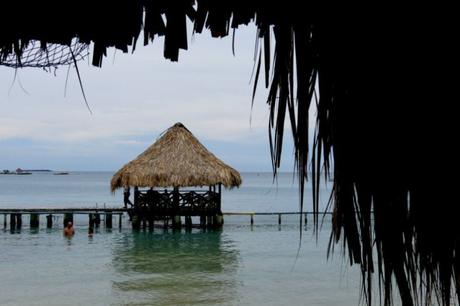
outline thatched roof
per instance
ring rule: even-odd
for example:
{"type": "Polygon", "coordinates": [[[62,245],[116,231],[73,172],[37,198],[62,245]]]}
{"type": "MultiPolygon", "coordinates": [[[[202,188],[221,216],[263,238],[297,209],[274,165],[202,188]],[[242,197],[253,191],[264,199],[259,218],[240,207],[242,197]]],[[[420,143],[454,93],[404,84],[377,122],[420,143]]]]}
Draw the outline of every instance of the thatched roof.
{"type": "Polygon", "coordinates": [[[179,60],[179,49],[187,49],[187,17],[191,20],[196,34],[208,28],[213,37],[223,37],[241,25],[254,21],[258,30],[254,84],[258,83],[260,73],[264,76],[263,85],[269,89],[267,102],[270,108],[269,128],[274,172],[280,166],[286,116],[290,120],[302,198],[308,168],[312,165],[313,210],[319,212],[318,199],[321,169],[329,170],[329,160],[334,159],[334,215],[333,242],[343,241],[351,262],[361,265],[365,302],[372,303],[372,273],[378,272],[384,304],[390,304],[392,283],[395,279],[403,304],[410,305],[426,300],[428,305],[434,295],[445,305],[449,305],[453,286],[460,304],[460,231],[457,227],[460,210],[453,182],[445,179],[458,154],[451,153],[459,136],[454,133],[452,103],[458,100],[456,67],[458,27],[455,16],[450,16],[446,8],[441,14],[433,4],[416,3],[408,9],[400,5],[375,3],[308,1],[224,1],[194,0],[96,1],[88,0],[56,2],[48,0],[31,2],[7,1],[0,12],[0,59],[12,54],[20,57],[30,40],[38,40],[45,50],[48,43],[70,44],[73,37],[85,44],[93,43],[93,65],[101,66],[108,47],[114,46],[126,52],[134,45],[143,29],[144,44],[150,43],[158,36],[165,36],[164,57],[174,61],[179,60]],[[309,151],[308,111],[312,102],[317,104],[317,120],[313,150],[309,151]],[[9,22],[12,16],[17,22],[9,22]]]}
{"type": "Polygon", "coordinates": [[[175,187],[200,186],[222,184],[228,188],[239,186],[242,182],[240,174],[234,169],[227,165],[206,149],[182,123],[177,123],[167,130],[159,139],[136,158],[125,165],[118,171],[114,175],[111,181],[111,188],[113,192],[118,188],[127,186],[150,187],[175,187]]]}

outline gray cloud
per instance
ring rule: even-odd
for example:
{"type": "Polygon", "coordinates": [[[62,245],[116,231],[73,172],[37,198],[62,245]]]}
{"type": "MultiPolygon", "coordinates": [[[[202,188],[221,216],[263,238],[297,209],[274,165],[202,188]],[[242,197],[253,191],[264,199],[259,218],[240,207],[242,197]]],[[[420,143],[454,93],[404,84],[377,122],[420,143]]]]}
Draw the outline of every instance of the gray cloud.
{"type": "MultiPolygon", "coordinates": [[[[249,82],[253,65],[255,29],[250,27],[238,31],[236,39],[236,58],[231,53],[231,37],[219,40],[209,38],[207,34],[194,36],[189,51],[181,53],[179,63],[172,63],[163,59],[161,38],[151,46],[145,47],[138,46],[134,54],[110,53],[104,61],[102,70],[83,62],[79,64],[83,85],[94,115],[89,114],[82,97],[75,70],[71,68],[65,98],[64,93],[67,68],[61,68],[56,71],[56,75],[39,70],[27,69],[18,69],[16,81],[10,89],[14,74],[13,69],[0,67],[0,105],[2,112],[0,119],[0,168],[27,167],[41,167],[94,170],[114,170],[143,150],[164,130],[176,122],[181,121],[200,139],[226,161],[245,170],[270,170],[267,129],[268,119],[268,109],[265,103],[266,92],[260,85],[252,115],[252,124],[249,124],[252,86],[249,82]],[[28,94],[22,90],[20,84],[27,90],[28,94]]],[[[292,170],[292,146],[288,140],[284,169],[292,170]]]]}

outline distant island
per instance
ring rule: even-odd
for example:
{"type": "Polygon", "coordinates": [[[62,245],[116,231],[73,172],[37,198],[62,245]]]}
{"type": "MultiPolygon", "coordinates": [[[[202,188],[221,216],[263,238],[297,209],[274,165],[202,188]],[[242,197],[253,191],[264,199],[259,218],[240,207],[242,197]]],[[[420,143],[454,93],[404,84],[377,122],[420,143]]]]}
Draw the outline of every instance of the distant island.
{"type": "Polygon", "coordinates": [[[29,175],[33,173],[34,172],[53,172],[52,170],[46,169],[24,169],[18,168],[14,171],[8,170],[7,169],[0,172],[0,174],[9,175],[29,175]]]}

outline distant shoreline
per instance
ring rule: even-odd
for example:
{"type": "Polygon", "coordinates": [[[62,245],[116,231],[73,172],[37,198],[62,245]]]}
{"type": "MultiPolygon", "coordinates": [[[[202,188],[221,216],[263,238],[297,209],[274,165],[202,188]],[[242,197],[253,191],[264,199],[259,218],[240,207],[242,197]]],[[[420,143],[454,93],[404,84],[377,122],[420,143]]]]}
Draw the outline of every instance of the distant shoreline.
{"type": "Polygon", "coordinates": [[[52,170],[46,169],[23,169],[19,168],[15,170],[7,170],[7,169],[0,172],[0,174],[5,175],[29,175],[33,173],[38,172],[44,173],[44,172],[48,173],[49,172],[53,172],[52,170]]]}

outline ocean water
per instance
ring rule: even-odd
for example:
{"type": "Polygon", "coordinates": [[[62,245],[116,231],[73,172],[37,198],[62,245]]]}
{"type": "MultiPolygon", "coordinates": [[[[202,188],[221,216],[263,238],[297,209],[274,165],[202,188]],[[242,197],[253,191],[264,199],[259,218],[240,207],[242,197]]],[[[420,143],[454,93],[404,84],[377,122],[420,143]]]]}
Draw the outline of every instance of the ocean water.
{"type": "MultiPolygon", "coordinates": [[[[101,207],[122,207],[123,196],[121,189],[114,194],[110,193],[110,182],[113,172],[72,172],[68,175],[54,175],[50,172],[37,172],[30,175],[0,175],[0,208],[47,207],[101,207]]],[[[299,211],[299,192],[297,186],[297,180],[292,173],[280,173],[275,182],[271,173],[242,173],[243,183],[240,187],[228,190],[223,188],[222,210],[227,212],[236,211],[278,212],[283,211],[299,211]]],[[[323,184],[320,190],[323,208],[327,202],[331,185],[323,184]]],[[[308,182],[305,190],[306,210],[311,210],[311,189],[308,182]]]]}
{"type": "MultiPolygon", "coordinates": [[[[326,216],[317,240],[313,231],[311,218],[306,226],[299,227],[298,216],[283,216],[282,225],[278,227],[277,216],[256,216],[254,226],[249,225],[249,217],[226,216],[224,228],[219,231],[194,229],[190,232],[158,229],[136,232],[131,231],[126,215],[123,219],[123,228],[118,230],[118,220],[114,218],[114,229],[109,230],[101,226],[93,237],[87,237],[87,216],[75,218],[76,234],[73,238],[63,238],[61,220],[56,220],[54,229],[46,229],[43,222],[38,230],[28,228],[28,220],[25,215],[21,231],[11,232],[8,227],[0,230],[0,305],[357,305],[360,301],[360,274],[358,266],[351,267],[341,256],[341,248],[337,247],[333,257],[327,260],[326,253],[331,228],[330,217],[326,216]]],[[[109,188],[111,173],[81,172],[59,177],[48,173],[35,173],[29,176],[0,176],[0,207],[68,207],[121,206],[121,193],[111,194],[109,188]]],[[[299,207],[298,190],[292,174],[282,174],[274,185],[270,173],[243,173],[243,185],[240,189],[225,190],[222,198],[224,211],[266,212],[297,211],[299,207]]],[[[311,207],[311,188],[306,189],[306,208],[311,207]]],[[[325,186],[321,191],[324,207],[330,191],[325,186]]]]}

